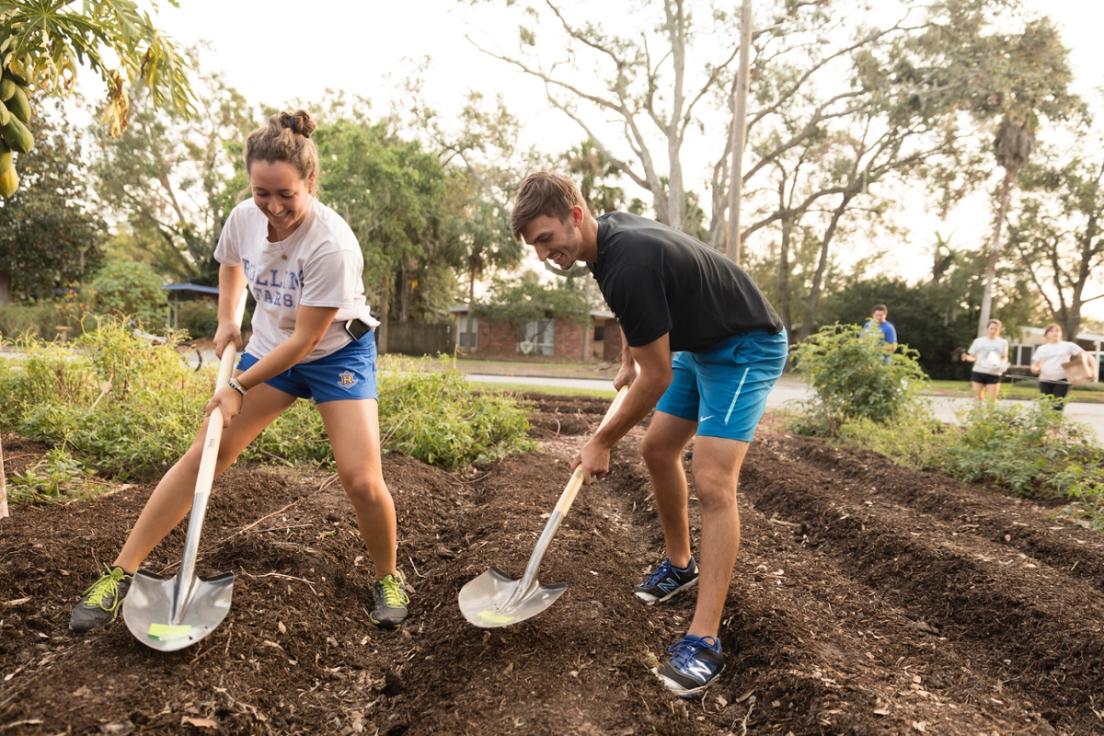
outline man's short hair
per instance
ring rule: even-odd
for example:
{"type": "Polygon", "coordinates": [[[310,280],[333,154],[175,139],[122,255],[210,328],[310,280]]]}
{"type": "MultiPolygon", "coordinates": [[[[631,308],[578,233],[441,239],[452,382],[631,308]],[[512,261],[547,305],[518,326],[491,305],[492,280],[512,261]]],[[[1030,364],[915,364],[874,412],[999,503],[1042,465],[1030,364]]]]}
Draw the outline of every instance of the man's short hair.
{"type": "Polygon", "coordinates": [[[888,307],[884,304],[875,304],[871,311],[879,311],[879,310],[888,312],[888,307]]]}
{"type": "Polygon", "coordinates": [[[573,181],[561,175],[547,171],[538,171],[527,176],[520,186],[516,196],[511,218],[512,233],[515,239],[520,239],[524,229],[533,220],[540,216],[548,216],[563,221],[569,216],[572,207],[584,204],[581,194],[573,181]]]}

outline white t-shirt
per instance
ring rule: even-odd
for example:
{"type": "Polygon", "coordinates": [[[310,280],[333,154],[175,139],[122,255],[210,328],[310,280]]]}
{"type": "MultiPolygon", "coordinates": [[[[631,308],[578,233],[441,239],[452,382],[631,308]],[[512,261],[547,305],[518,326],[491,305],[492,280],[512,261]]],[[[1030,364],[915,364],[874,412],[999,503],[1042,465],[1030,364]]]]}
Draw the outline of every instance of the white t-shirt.
{"type": "Polygon", "coordinates": [[[1008,340],[1001,338],[990,339],[986,336],[974,339],[967,352],[977,358],[972,367],[974,372],[990,375],[1000,375],[1008,368],[1006,359],[1009,348],[1008,340]]]}
{"type": "Polygon", "coordinates": [[[1041,370],[1038,379],[1042,381],[1054,382],[1066,380],[1066,373],[1062,365],[1072,357],[1082,352],[1080,347],[1070,341],[1060,341],[1056,343],[1045,343],[1036,348],[1032,360],[1033,364],[1041,362],[1041,370]]]}
{"type": "Polygon", "coordinates": [[[357,239],[345,221],[335,212],[312,197],[307,217],[286,240],[275,242],[268,241],[268,220],[252,199],[244,200],[232,210],[221,233],[214,257],[220,264],[243,267],[249,288],[257,302],[251,324],[252,336],[245,350],[259,359],[292,335],[298,305],[339,308],[336,317],[316,347],[302,362],[314,361],[341,349],[352,340],[342,327],[347,320],[357,317],[374,326],[378,325],[366,304],[362,280],[363,258],[357,239]]]}

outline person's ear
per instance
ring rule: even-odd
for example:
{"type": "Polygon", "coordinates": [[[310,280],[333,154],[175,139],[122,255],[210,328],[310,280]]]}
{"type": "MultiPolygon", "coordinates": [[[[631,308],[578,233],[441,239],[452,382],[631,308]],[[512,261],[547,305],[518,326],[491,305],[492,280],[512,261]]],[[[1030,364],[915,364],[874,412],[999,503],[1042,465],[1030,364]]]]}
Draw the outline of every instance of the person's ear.
{"type": "Polygon", "coordinates": [[[574,205],[571,209],[571,213],[572,223],[576,228],[580,227],[584,220],[584,208],[580,205],[574,205]]]}

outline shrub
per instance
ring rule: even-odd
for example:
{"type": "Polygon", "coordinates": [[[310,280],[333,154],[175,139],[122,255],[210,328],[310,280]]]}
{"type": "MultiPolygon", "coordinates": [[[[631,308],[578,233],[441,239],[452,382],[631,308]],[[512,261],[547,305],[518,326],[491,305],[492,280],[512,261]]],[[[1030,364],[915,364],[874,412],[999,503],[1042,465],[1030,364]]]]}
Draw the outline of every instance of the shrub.
{"type": "Polygon", "coordinates": [[[162,287],[162,279],[147,265],[139,262],[113,261],[105,266],[98,272],[91,285],[92,305],[96,312],[117,317],[136,317],[143,325],[160,328],[164,325],[167,312],[167,297],[162,287]]]}
{"type": "Polygon", "coordinates": [[[72,293],[61,299],[9,305],[0,310],[0,335],[12,340],[25,336],[35,337],[45,340],[52,340],[62,335],[72,338],[81,334],[84,321],[88,314],[88,306],[77,293],[72,293]]]}
{"type": "Polygon", "coordinates": [[[0,311],[0,334],[11,340],[21,337],[30,336],[45,339],[51,339],[56,328],[50,325],[56,324],[56,319],[51,318],[54,311],[46,302],[37,304],[15,304],[3,307],[0,311]]]}
{"type": "Polygon", "coordinates": [[[187,332],[191,338],[213,337],[217,329],[218,323],[218,313],[216,305],[206,300],[194,300],[180,303],[177,308],[177,327],[187,332]]]}
{"type": "MultiPolygon", "coordinates": [[[[203,408],[211,394],[215,370],[193,372],[177,352],[171,335],[168,344],[153,346],[135,337],[117,320],[83,335],[70,346],[27,339],[18,346],[27,356],[19,364],[0,360],[0,427],[64,448],[82,468],[122,480],[156,478],[188,448],[201,422],[203,408]]],[[[526,412],[507,397],[475,394],[453,366],[439,372],[381,377],[381,421],[384,449],[400,451],[422,460],[449,468],[486,461],[528,447],[526,412]]],[[[264,461],[275,457],[290,463],[332,464],[332,456],[318,412],[307,402],[297,402],[248,449],[244,457],[264,461]]],[[[39,495],[63,483],[41,479],[57,476],[39,471],[23,484],[39,495]]]]}
{"type": "Polygon", "coordinates": [[[797,369],[808,377],[816,393],[816,398],[805,419],[799,421],[798,428],[804,427],[807,433],[823,433],[834,434],[846,420],[862,418],[884,424],[892,421],[915,406],[917,397],[926,379],[916,359],[916,351],[900,345],[896,353],[888,354],[880,332],[864,331],[860,326],[835,324],[822,329],[794,348],[793,353],[797,369]]]}
{"type": "Polygon", "coordinates": [[[889,423],[879,423],[863,418],[844,421],[837,434],[844,442],[878,452],[903,465],[941,472],[964,481],[989,481],[1018,495],[1039,499],[1069,501],[1068,512],[1088,520],[1091,525],[1104,531],[1104,450],[1094,445],[1085,428],[1064,418],[1062,414],[1053,410],[1049,398],[1025,405],[978,405],[962,416],[963,426],[945,425],[931,417],[928,411],[912,411],[889,423]]]}
{"type": "Polygon", "coordinates": [[[957,430],[946,425],[935,418],[924,407],[916,407],[911,411],[899,416],[898,420],[888,423],[879,423],[867,418],[858,418],[845,421],[839,429],[838,436],[846,443],[870,449],[891,459],[898,464],[920,469],[930,469],[938,466],[941,453],[955,438],[957,430]]]}
{"type": "Polygon", "coordinates": [[[1022,406],[978,405],[965,416],[964,427],[954,443],[950,444],[939,453],[939,466],[950,475],[967,480],[991,480],[1021,495],[1048,498],[1065,498],[1075,496],[1098,496],[1104,489],[1104,451],[1094,446],[1085,429],[1052,409],[1049,398],[1022,406]]]}

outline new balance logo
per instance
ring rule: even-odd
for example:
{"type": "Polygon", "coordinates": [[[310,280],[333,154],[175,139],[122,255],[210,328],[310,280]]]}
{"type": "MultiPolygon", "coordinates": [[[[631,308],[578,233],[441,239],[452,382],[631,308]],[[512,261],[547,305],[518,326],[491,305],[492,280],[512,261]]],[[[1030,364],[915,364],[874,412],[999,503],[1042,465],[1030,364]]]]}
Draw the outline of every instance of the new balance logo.
{"type": "Polygon", "coordinates": [[[678,581],[672,578],[667,578],[659,583],[658,586],[664,593],[668,593],[677,589],[680,585],[678,581]]]}
{"type": "Polygon", "coordinates": [[[703,683],[709,681],[712,675],[712,670],[707,662],[696,660],[692,660],[688,662],[684,671],[686,675],[692,677],[698,681],[703,683]]]}

